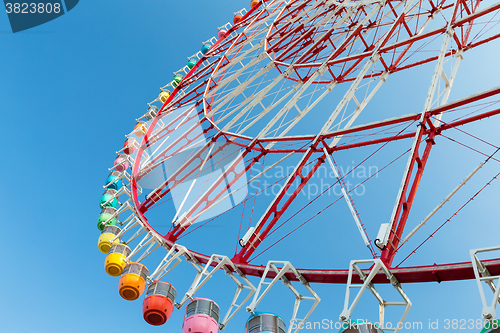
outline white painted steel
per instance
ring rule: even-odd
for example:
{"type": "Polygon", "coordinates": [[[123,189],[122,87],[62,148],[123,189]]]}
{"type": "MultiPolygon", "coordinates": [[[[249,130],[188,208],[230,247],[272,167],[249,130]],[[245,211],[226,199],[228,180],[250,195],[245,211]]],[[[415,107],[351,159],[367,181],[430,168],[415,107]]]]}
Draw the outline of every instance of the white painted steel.
{"type": "Polygon", "coordinates": [[[498,251],[500,250],[500,245],[495,247],[492,247],[470,250],[470,254],[472,265],[483,307],[482,310],[482,318],[486,321],[493,322],[496,318],[496,308],[497,302],[500,303],[500,290],[499,286],[500,282],[500,275],[492,276],[487,268],[476,255],[482,253],[498,251]],[[485,281],[493,292],[493,297],[490,303],[487,302],[482,282],[485,281]],[[495,284],[494,280],[497,280],[496,285],[495,284]]]}
{"type": "Polygon", "coordinates": [[[354,260],[350,262],[348,279],[345,296],[344,307],[339,317],[341,321],[348,322],[354,309],[359,301],[362,295],[366,289],[370,290],[377,300],[379,304],[379,324],[383,330],[398,332],[400,328],[398,324],[395,328],[390,328],[384,327],[385,309],[389,306],[404,306],[405,309],[399,323],[403,323],[411,307],[412,303],[404,292],[400,284],[395,277],[380,259],[369,259],[367,260],[354,260]],[[382,270],[390,281],[393,286],[404,300],[402,302],[386,301],[375,288],[372,282],[373,278],[382,270]],[[364,283],[361,285],[356,285],[352,284],[352,278],[355,272],[364,283]],[[361,264],[372,264],[369,274],[365,274],[359,266],[361,264]],[[351,288],[359,289],[352,303],[349,304],[351,288]]]}
{"type": "Polygon", "coordinates": [[[246,309],[250,313],[254,314],[257,306],[276,283],[281,280],[296,297],[292,317],[287,333],[291,333],[293,325],[295,322],[297,327],[294,332],[294,333],[298,332],[319,303],[321,299],[312,288],[305,278],[298,272],[290,262],[286,261],[269,261],[267,264],[252,301],[246,309]],[[299,293],[289,280],[284,275],[292,272],[312,296],[305,296],[299,293]],[[303,318],[297,318],[297,315],[301,302],[305,300],[312,301],[313,303],[309,310],[303,318]],[[277,275],[269,282],[267,282],[269,272],[273,272],[277,275]],[[262,286],[267,286],[263,291],[262,286]]]}

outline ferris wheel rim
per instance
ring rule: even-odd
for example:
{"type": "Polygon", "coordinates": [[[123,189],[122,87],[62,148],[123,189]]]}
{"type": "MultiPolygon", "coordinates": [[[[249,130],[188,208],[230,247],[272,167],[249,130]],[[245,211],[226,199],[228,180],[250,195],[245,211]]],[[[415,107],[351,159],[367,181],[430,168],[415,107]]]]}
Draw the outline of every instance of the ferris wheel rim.
{"type": "MultiPolygon", "coordinates": [[[[369,50],[358,53],[349,54],[339,58],[335,58],[328,61],[329,65],[333,64],[346,63],[358,59],[368,59],[375,55],[375,51],[381,54],[390,50],[406,45],[410,45],[416,41],[424,39],[428,39],[433,36],[444,35],[447,31],[446,27],[440,26],[425,32],[421,35],[417,34],[405,39],[393,41],[384,45],[379,50],[369,50]]],[[[203,104],[203,111],[207,121],[219,132],[219,135],[245,139],[253,143],[254,139],[271,139],[268,137],[254,137],[231,131],[221,129],[212,117],[208,117],[208,110],[206,96],[213,88],[210,87],[213,80],[213,76],[218,72],[220,64],[224,61],[224,57],[221,57],[207,82],[203,97],[197,102],[203,104]]],[[[498,3],[474,12],[464,18],[460,18],[449,26],[453,29],[464,26],[477,18],[487,14],[500,8],[500,3],[498,3]]],[[[283,13],[293,2],[288,2],[273,21],[264,39],[265,43],[263,47],[263,52],[272,63],[282,63],[272,58],[268,51],[268,37],[277,20],[283,13]]],[[[423,60],[415,61],[411,61],[403,66],[391,67],[389,71],[391,74],[430,62],[435,61],[434,57],[430,57],[423,60]]],[[[306,66],[319,67],[322,63],[306,63],[304,64],[294,64],[293,68],[300,68],[306,66]]],[[[480,45],[483,42],[464,44],[463,52],[480,45]]],[[[280,141],[295,140],[295,136],[285,136],[279,136],[280,141]]],[[[356,77],[342,77],[339,82],[352,82],[356,77]]],[[[384,71],[372,73],[367,77],[383,77],[384,71]]],[[[301,134],[305,140],[313,138],[316,134],[301,134]]],[[[253,23],[258,23],[259,17],[257,15],[245,29],[251,27],[253,23]]],[[[459,51],[452,49],[450,55],[455,55],[459,51]]],[[[286,79],[297,81],[297,79],[291,77],[285,76],[286,79]]],[[[257,8],[252,8],[245,16],[252,13],[257,8]]],[[[246,146],[254,150],[255,146],[250,144],[246,146]]],[[[223,79],[222,75],[219,80],[223,79]]]]}
{"type": "MultiPolygon", "coordinates": [[[[391,269],[391,271],[400,283],[423,283],[468,280],[475,279],[472,262],[456,262],[444,264],[437,264],[417,266],[396,267],[391,269]]],[[[349,276],[349,269],[300,269],[299,267],[298,271],[305,277],[307,281],[312,283],[345,284],[349,276]]],[[[137,208],[140,204],[135,190],[132,195],[134,206],[136,207],[136,215],[143,227],[150,232],[154,233],[157,237],[162,239],[162,246],[168,249],[173,247],[176,243],[167,239],[156,231],[149,223],[147,219],[141,211],[137,208]]],[[[265,266],[246,263],[233,262],[233,264],[245,274],[250,276],[261,277],[264,270],[265,266]]],[[[500,258],[482,261],[493,275],[500,275],[500,258]]],[[[190,253],[200,262],[205,264],[210,260],[211,256],[189,250],[190,253]]],[[[379,272],[373,281],[375,283],[391,283],[383,272],[379,272]]],[[[293,281],[300,281],[291,273],[289,279],[293,281]]],[[[131,186],[136,189],[136,184],[134,179],[131,186]]],[[[228,270],[233,270],[232,266],[227,266],[228,270]]],[[[357,281],[355,277],[354,283],[358,283],[362,280],[357,281]]]]}
{"type": "MultiPolygon", "coordinates": [[[[394,267],[391,270],[400,283],[405,283],[437,282],[466,280],[475,278],[471,262],[453,262],[451,263],[416,266],[394,267]]],[[[309,282],[318,283],[344,284],[347,280],[349,273],[347,269],[307,269],[297,269],[309,282]]],[[[137,194],[137,185],[135,179],[132,177],[132,199],[140,222],[143,227],[150,232],[154,233],[157,237],[162,239],[161,245],[168,249],[173,247],[175,243],[161,235],[151,226],[141,210],[137,194]]],[[[234,265],[240,269],[245,275],[260,277],[265,267],[261,265],[256,265],[234,261],[234,265]]],[[[500,273],[500,258],[487,260],[483,262],[493,274],[500,273]]],[[[194,257],[202,263],[206,263],[210,260],[210,256],[204,254],[189,250],[194,257]]],[[[381,272],[374,280],[375,283],[390,283],[381,272]]],[[[500,86],[490,91],[500,91],[500,86]]],[[[290,280],[297,280],[291,274],[290,280]]],[[[500,113],[497,109],[496,114],[500,113]]],[[[227,268],[232,269],[229,265],[227,268]]]]}
{"type": "MultiPolygon", "coordinates": [[[[451,281],[467,279],[473,279],[472,265],[469,263],[459,262],[439,265],[413,266],[392,269],[400,282],[412,283],[417,282],[432,282],[451,281]],[[448,273],[453,273],[455,277],[448,277],[448,273]],[[424,274],[422,276],[414,274],[419,272],[424,274]],[[463,272],[458,274],[455,272],[463,272]]],[[[319,269],[300,269],[301,273],[305,276],[310,276],[307,281],[314,282],[339,283],[345,283],[347,280],[347,270],[337,269],[329,269],[325,270],[319,269]]],[[[160,234],[151,226],[141,210],[137,190],[137,185],[134,176],[137,171],[136,166],[140,164],[136,161],[131,181],[133,202],[137,213],[136,214],[144,228],[154,233],[165,241],[165,245],[171,247],[173,243],[160,234]]],[[[243,263],[235,263],[242,271],[251,276],[259,276],[263,270],[262,266],[243,263]]],[[[500,272],[500,259],[494,259],[484,262],[489,264],[488,268],[492,267],[493,272],[497,270],[500,272]]],[[[208,262],[209,256],[199,253],[191,251],[200,262],[208,262]]],[[[160,114],[164,109],[180,87],[176,87],[169,100],[164,103],[160,111],[160,114]]],[[[156,124],[157,120],[156,118],[148,130],[148,134],[151,134],[156,124]]],[[[224,132],[218,129],[220,136],[225,134],[237,136],[237,133],[228,132],[224,132]]],[[[189,73],[193,74],[197,67],[194,67],[189,73]]],[[[140,149],[137,156],[140,156],[141,149],[140,149]]],[[[375,281],[373,282],[383,283],[383,281],[375,281]]],[[[149,136],[145,135],[144,140],[149,136]]],[[[190,78],[188,73],[186,78],[190,78]]],[[[251,139],[247,135],[246,139],[251,139]]]]}

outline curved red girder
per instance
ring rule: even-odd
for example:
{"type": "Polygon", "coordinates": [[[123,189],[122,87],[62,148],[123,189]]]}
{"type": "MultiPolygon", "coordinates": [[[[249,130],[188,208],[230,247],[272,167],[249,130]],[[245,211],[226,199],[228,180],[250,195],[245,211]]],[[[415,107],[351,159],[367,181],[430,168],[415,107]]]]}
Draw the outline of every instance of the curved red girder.
{"type": "MultiPolygon", "coordinates": [[[[292,195],[278,208],[284,196],[277,196],[273,207],[269,210],[268,215],[263,217],[263,222],[257,232],[260,236],[251,238],[247,244],[234,259],[235,262],[246,262],[269,233],[284,211],[291,203],[296,196],[292,195]]],[[[323,152],[322,148],[317,146],[321,141],[325,147],[324,140],[328,137],[356,133],[404,122],[414,121],[421,117],[418,113],[407,116],[339,131],[332,132],[323,138],[319,137],[315,144],[309,147],[308,155],[303,160],[303,165],[309,160],[314,152],[323,152]]],[[[490,111],[442,125],[436,128],[429,128],[420,133],[421,137],[428,136],[427,151],[422,159],[424,164],[433,143],[434,136],[439,135],[442,131],[499,114],[500,109],[490,111]]],[[[491,90],[453,102],[429,111],[425,115],[426,119],[446,111],[499,94],[500,94],[500,86],[491,90]]],[[[328,149],[329,153],[336,151],[410,138],[415,136],[416,132],[395,136],[391,136],[379,139],[364,141],[347,145],[333,147],[328,149]]],[[[293,193],[298,193],[315,171],[324,161],[324,155],[321,156],[307,175],[302,175],[300,166],[285,184],[285,193],[294,182],[296,178],[300,176],[301,182],[293,193]]],[[[155,203],[168,193],[169,189],[164,184],[149,195],[145,201],[137,206],[141,213],[145,212],[155,203]]],[[[399,224],[398,229],[390,241],[393,246],[384,249],[383,258],[390,266],[397,247],[398,239],[401,235],[405,225],[399,224]]],[[[171,232],[164,237],[170,241],[175,241],[182,235],[195,220],[191,220],[189,225],[179,225],[171,232]]],[[[208,193],[190,211],[195,211],[198,207],[215,202],[227,189],[223,189],[210,199],[208,193]]],[[[409,199],[402,203],[398,209],[404,209],[404,219],[408,216],[417,186],[413,186],[409,199]]],[[[187,173],[182,179],[172,181],[171,187],[175,187],[177,183],[181,182],[191,174],[187,173]]],[[[256,158],[244,169],[247,170],[261,158],[256,158]]],[[[416,178],[420,177],[424,167],[420,166],[416,178]]],[[[246,171],[234,175],[233,182],[246,171]]],[[[251,150],[246,149],[243,153],[242,158],[251,150]]],[[[266,150],[262,149],[260,154],[266,154],[266,150]]],[[[191,158],[196,159],[197,155],[191,158]]]]}
{"type": "MultiPolygon", "coordinates": [[[[253,138],[231,133],[223,135],[234,144],[247,148],[253,142],[256,144],[251,148],[258,152],[264,151],[268,153],[289,153],[291,152],[304,153],[311,147],[303,148],[306,142],[312,142],[316,137],[316,135],[306,135],[298,137],[285,137],[253,138]],[[298,142],[297,148],[279,149],[264,149],[263,145],[270,142],[294,142],[298,142]]],[[[367,124],[330,132],[321,136],[322,140],[326,140],[335,137],[364,131],[407,122],[420,120],[421,116],[420,112],[409,115],[383,121],[367,124]]],[[[442,106],[433,109],[428,112],[428,116],[434,116],[447,111],[500,94],[500,86],[490,90],[452,102],[442,106]]],[[[415,132],[411,132],[396,136],[388,137],[375,140],[371,140],[350,144],[346,144],[338,145],[329,149],[330,152],[344,150],[369,145],[404,139],[415,136],[415,132]]],[[[312,149],[317,153],[322,152],[322,148],[312,149]]],[[[443,128],[447,127],[443,124],[443,128]]],[[[459,126],[458,123],[454,126],[459,126]]],[[[429,135],[429,132],[424,133],[429,135]]]]}
{"type": "MultiPolygon", "coordinates": [[[[285,195],[277,196],[267,215],[262,218],[260,229],[255,231],[260,237],[253,235],[248,242],[232,260],[237,263],[246,263],[249,258],[255,251],[275,225],[283,213],[317,169],[325,160],[325,156],[316,157],[317,162],[306,175],[302,175],[302,166],[312,158],[313,152],[324,152],[318,145],[322,142],[325,147],[326,145],[321,137],[309,149],[308,153],[285,184],[283,194],[287,192],[290,187],[299,176],[301,180],[291,196],[287,198],[286,203],[280,204],[285,195]]],[[[443,131],[496,115],[500,114],[500,108],[436,127],[430,128],[419,133],[421,137],[427,136],[427,147],[423,159],[423,167],[433,142],[434,136],[439,135],[443,131]]],[[[427,112],[424,117],[427,119],[438,114],[500,93],[500,87],[442,106],[427,112]]],[[[421,116],[417,114],[404,117],[335,132],[337,136],[349,133],[356,133],[385,126],[390,126],[399,122],[415,121],[421,116]]],[[[344,149],[348,149],[414,137],[417,133],[413,132],[398,136],[387,137],[381,139],[365,141],[338,147],[328,148],[329,153],[344,149]]],[[[153,192],[143,203],[135,203],[144,222],[150,227],[143,213],[169,192],[165,184],[153,192]]],[[[398,224],[398,228],[391,241],[394,246],[389,247],[384,250],[382,259],[386,261],[389,266],[396,251],[390,250],[397,248],[399,238],[404,228],[404,224],[398,224]]],[[[189,212],[194,212],[197,208],[215,202],[228,188],[223,188],[214,197],[212,193],[206,193],[189,212]]],[[[194,219],[188,224],[178,225],[163,238],[174,243],[194,222],[194,219]]],[[[235,182],[243,174],[266,153],[264,149],[259,156],[251,160],[244,170],[237,173],[232,169],[227,171],[235,174],[231,182],[235,182]]],[[[411,196],[397,209],[404,209],[407,218],[417,188],[418,180],[411,191],[411,196]]],[[[171,185],[173,187],[191,174],[189,173],[181,179],[173,181],[171,185]]],[[[415,178],[419,179],[423,170],[420,160],[419,172],[415,178]]],[[[243,152],[241,159],[252,150],[248,149],[243,152]]],[[[132,194],[134,192],[136,178],[134,178],[132,194]]],[[[192,159],[198,158],[196,154],[192,159]]]]}
{"type": "MultiPolygon", "coordinates": [[[[175,101],[169,108],[170,109],[196,101],[205,91],[206,85],[210,80],[211,86],[209,89],[216,87],[214,81],[209,79],[210,70],[218,63],[219,70],[228,64],[227,60],[220,62],[219,60],[211,62],[208,66],[202,69],[198,73],[198,66],[194,67],[182,82],[178,88],[183,88],[193,82],[201,82],[181,98],[175,101]]],[[[381,53],[387,52],[397,48],[411,46],[416,42],[423,39],[427,39],[445,32],[446,28],[442,27],[425,33],[385,46],[380,49],[381,53]]],[[[452,26],[455,28],[461,27],[477,18],[481,17],[496,10],[500,9],[500,2],[483,10],[478,11],[464,18],[456,20],[452,26]]],[[[358,62],[362,59],[370,57],[374,54],[370,51],[331,60],[328,64],[333,65],[354,61],[358,62]]],[[[410,68],[436,60],[438,56],[433,56],[410,64],[399,67],[390,68],[392,73],[410,68]]],[[[214,54],[223,54],[228,48],[229,41],[222,40],[217,43],[207,55],[207,57],[214,54]]],[[[463,52],[498,38],[500,38],[500,33],[482,40],[474,43],[470,43],[463,46],[463,52]]],[[[307,150],[285,150],[275,149],[268,152],[285,153],[293,151],[300,152],[304,152],[307,150]]],[[[236,135],[232,133],[227,133],[231,136],[236,138],[240,137],[249,143],[254,139],[252,138],[236,135]]],[[[313,63],[304,65],[298,64],[293,66],[297,67],[306,66],[319,67],[321,63],[313,63]]],[[[366,75],[366,78],[381,76],[382,72],[377,72],[366,75]]],[[[297,139],[284,137],[276,140],[281,141],[290,140],[292,141],[297,139]]],[[[342,78],[343,82],[353,81],[356,78],[342,78]]],[[[315,136],[310,136],[304,135],[303,140],[314,139],[315,136]]],[[[455,54],[456,50],[447,52],[446,57],[455,54]]],[[[253,145],[253,149],[258,150],[260,145],[253,145]]],[[[259,139],[259,142],[266,142],[266,139],[259,139]]],[[[170,101],[170,100],[163,105],[162,110],[170,101]]],[[[234,143],[244,146],[243,142],[239,143],[234,143]]],[[[239,44],[245,40],[238,40],[239,44]]]]}
{"type": "MultiPolygon", "coordinates": [[[[413,48],[419,44],[415,44],[446,32],[446,26],[426,32],[421,33],[418,28],[426,24],[429,18],[410,31],[407,20],[413,20],[418,16],[426,17],[439,10],[452,8],[452,4],[445,4],[445,0],[435,5],[430,1],[432,9],[408,16],[403,15],[397,16],[395,11],[390,24],[394,24],[385,36],[379,40],[373,40],[368,44],[363,35],[369,30],[384,26],[390,26],[386,23],[369,22],[364,27],[358,26],[357,30],[351,30],[350,26],[337,33],[337,28],[329,31],[320,38],[321,42],[329,43],[328,47],[310,46],[308,42],[301,46],[303,49],[290,53],[295,57],[302,52],[302,56],[298,59],[285,57],[280,51],[287,52],[303,39],[307,39],[317,27],[313,26],[305,30],[303,25],[299,24],[294,28],[284,33],[285,28],[275,29],[275,33],[268,38],[281,37],[277,42],[283,44],[281,49],[275,44],[268,42],[268,52],[273,53],[277,68],[281,72],[293,63],[297,77],[288,77],[288,79],[306,81],[311,73],[311,69],[320,67],[326,56],[311,60],[312,55],[327,50],[334,52],[334,56],[328,55],[328,61],[330,77],[316,82],[317,83],[328,83],[334,80],[338,82],[347,82],[355,79],[362,59],[366,59],[372,56],[374,48],[377,47],[381,57],[380,61],[383,67],[365,76],[365,78],[380,76],[384,71],[395,72],[413,67],[436,60],[436,56],[419,58],[415,56],[413,48]],[[354,43],[360,44],[365,50],[361,52],[355,52],[359,48],[354,48],[354,43]],[[329,38],[338,33],[346,38],[336,37],[337,44],[329,38]],[[303,76],[300,69],[308,70],[303,76]],[[408,63],[410,56],[415,59],[408,63]],[[289,38],[293,43],[285,43],[289,38]],[[283,36],[276,32],[282,30],[283,36]],[[339,69],[334,73],[335,65],[339,69]],[[404,30],[404,36],[400,32],[404,30]],[[396,40],[392,40],[397,36],[396,40]]],[[[456,46],[448,53],[453,54],[459,49],[464,51],[476,46],[477,42],[469,42],[471,28],[474,20],[490,13],[500,8],[500,4],[496,4],[483,10],[475,12],[480,1],[471,0],[470,3],[461,0],[455,10],[451,20],[451,27],[454,31],[453,40],[456,46]]],[[[387,3],[394,12],[391,2],[387,3]]],[[[297,22],[287,22],[286,26],[297,22]]],[[[362,6],[358,12],[362,12],[362,6]]],[[[320,13],[319,17],[325,14],[320,13]]]]}
{"type": "MultiPolygon", "coordinates": [[[[412,166],[416,164],[418,167],[416,174],[412,177],[411,188],[409,179],[405,184],[404,193],[408,192],[408,196],[398,204],[396,215],[399,219],[395,225],[397,229],[391,234],[388,246],[383,250],[381,258],[386,265],[390,267],[398,246],[400,238],[403,232],[419,183],[435,137],[445,130],[466,124],[475,121],[500,114],[500,109],[487,112],[437,127],[432,127],[413,133],[396,136],[375,140],[366,141],[348,145],[348,149],[369,145],[398,140],[402,138],[413,138],[417,135],[420,135],[415,141],[420,143],[425,135],[426,146],[422,156],[416,148],[412,161],[412,166]]],[[[307,175],[300,175],[301,169],[297,168],[287,182],[283,188],[284,190],[278,195],[269,208],[267,214],[259,221],[259,225],[249,239],[247,243],[233,259],[233,261],[246,263],[250,257],[272,229],[281,215],[283,210],[288,206],[305,184],[312,176],[317,169],[324,161],[325,157],[324,154],[317,158],[318,161],[307,175]],[[283,195],[299,174],[301,181],[293,193],[279,209],[283,195]]],[[[320,141],[317,141],[305,154],[304,160],[306,161],[311,158],[312,152],[320,141]]],[[[425,114],[425,120],[429,119],[433,115],[429,112],[425,114]]],[[[334,151],[339,151],[334,147],[327,150],[330,154],[334,151]]],[[[325,148],[329,146],[324,144],[325,148]]],[[[408,175],[412,175],[411,171],[408,175]]]]}
{"type": "MultiPolygon", "coordinates": [[[[394,268],[393,272],[400,282],[421,282],[457,280],[474,278],[470,263],[458,263],[454,264],[412,267],[404,268],[394,268]]],[[[300,270],[309,282],[338,283],[345,283],[347,279],[347,270],[300,270]]],[[[207,77],[210,73],[210,68],[218,61],[214,61],[209,67],[204,68],[199,72],[205,75],[195,75],[200,63],[206,60],[210,53],[193,68],[182,83],[174,91],[169,99],[162,107],[160,112],[164,111],[179,89],[197,81],[197,77],[207,77]]],[[[444,33],[441,28],[422,35],[413,36],[406,40],[400,41],[387,46],[383,51],[388,51],[434,35],[444,33]]],[[[454,22],[453,28],[460,27],[485,14],[500,8],[500,3],[484,10],[475,13],[454,22]]],[[[238,267],[246,274],[260,276],[264,268],[260,266],[237,263],[238,267]]],[[[189,91],[186,95],[176,101],[173,105],[183,105],[187,95],[194,101],[200,94],[199,90],[205,81],[194,90],[189,91]]],[[[133,201],[136,208],[141,206],[138,200],[137,185],[136,180],[133,176],[131,184],[133,201]]],[[[484,262],[494,275],[500,268],[500,259],[484,262]]],[[[500,33],[484,40],[466,45],[461,45],[464,49],[471,48],[500,37],[500,33]]],[[[146,229],[154,231],[143,214],[145,210],[138,210],[137,213],[146,229]]],[[[134,177],[137,173],[142,150],[142,146],[139,150],[133,172],[134,177]]],[[[253,141],[250,149],[261,149],[267,153],[272,151],[265,151],[260,142],[253,141]]],[[[207,262],[208,256],[196,253],[195,256],[202,262],[207,262]]],[[[357,60],[370,55],[369,50],[366,55],[362,54],[353,55],[352,60],[357,60]]],[[[150,127],[144,141],[150,135],[157,122],[156,118],[150,127]]],[[[233,137],[233,133],[219,133],[227,139],[233,137]]],[[[436,59],[433,57],[416,63],[416,65],[436,59]]],[[[374,282],[379,283],[388,282],[381,277],[379,282],[377,276],[374,282]]],[[[400,68],[393,68],[393,71],[411,67],[411,64],[400,68]]],[[[366,142],[357,146],[372,144],[379,142],[366,142]]],[[[218,42],[213,49],[222,49],[218,42]]],[[[336,59],[331,61],[339,63],[346,60],[336,59]]],[[[496,110],[488,115],[498,114],[500,111],[496,110]]],[[[246,16],[253,14],[251,9],[246,16]]],[[[396,138],[389,138],[386,140],[396,140],[396,138]]],[[[468,34],[461,38],[468,38],[468,34]]],[[[284,149],[278,152],[285,152],[284,149]]],[[[447,124],[449,129],[451,124],[447,124]]]]}
{"type": "MultiPolygon", "coordinates": [[[[470,262],[457,263],[423,266],[417,266],[401,268],[391,268],[391,271],[400,283],[415,283],[432,282],[453,281],[475,279],[474,273],[470,262]]],[[[341,270],[297,269],[309,283],[315,283],[347,284],[348,270],[341,270]]],[[[262,276],[265,267],[246,265],[237,265],[243,273],[250,276],[262,276]]],[[[492,275],[500,275],[500,259],[490,260],[482,261],[486,266],[492,275]]],[[[385,273],[381,272],[371,281],[374,283],[390,283],[385,273]]],[[[362,283],[358,276],[353,276],[352,283],[362,283]]],[[[293,281],[299,281],[293,275],[287,275],[287,278],[293,281]]],[[[364,270],[365,274],[369,275],[369,270],[364,270]]],[[[269,279],[274,276],[268,275],[269,279]]],[[[197,257],[200,262],[202,258],[197,257]]]]}
{"type": "MultiPolygon", "coordinates": [[[[471,262],[458,262],[460,263],[438,264],[398,268],[391,268],[391,271],[400,283],[415,283],[432,282],[453,281],[475,279],[471,262]]],[[[346,284],[348,277],[348,269],[297,269],[309,283],[317,283],[346,284]]],[[[265,266],[236,263],[235,264],[245,275],[261,277],[265,271],[265,266]]],[[[500,275],[500,258],[498,259],[485,260],[481,262],[488,268],[491,275],[500,275]]],[[[385,273],[381,271],[375,277],[372,282],[375,283],[390,283],[385,273]]],[[[191,252],[200,262],[206,264],[211,257],[195,252],[191,252]]],[[[286,277],[292,281],[298,281],[297,277],[293,274],[287,274],[286,277]]],[[[362,283],[358,276],[354,274],[352,283],[362,283]]],[[[273,279],[274,275],[269,272],[268,277],[273,279]]],[[[362,270],[368,275],[370,270],[362,270]]],[[[231,266],[226,266],[231,270],[231,266]]]]}

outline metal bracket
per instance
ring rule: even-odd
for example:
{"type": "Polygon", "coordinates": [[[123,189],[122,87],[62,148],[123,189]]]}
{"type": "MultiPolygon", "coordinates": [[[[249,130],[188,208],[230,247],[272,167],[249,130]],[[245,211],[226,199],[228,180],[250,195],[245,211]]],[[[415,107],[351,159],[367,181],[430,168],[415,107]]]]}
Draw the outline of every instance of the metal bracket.
{"type": "MultiPolygon", "coordinates": [[[[110,244],[111,244],[117,239],[121,238],[125,233],[126,232],[135,227],[139,225],[140,225],[137,218],[134,214],[131,214],[126,220],[120,223],[119,221],[119,223],[121,227],[122,227],[120,232],[111,240],[110,239],[110,244]]],[[[110,220],[109,218],[108,221],[110,220]]]]}
{"type": "Polygon", "coordinates": [[[335,165],[331,155],[330,155],[327,150],[325,146],[323,149],[326,158],[337,180],[337,183],[341,186],[341,191],[355,221],[357,227],[366,246],[371,250],[371,246],[367,236],[366,231],[358,216],[353,204],[352,199],[348,194],[346,189],[340,177],[340,175],[335,165]]]}
{"type": "Polygon", "coordinates": [[[351,314],[363,293],[368,288],[379,302],[379,324],[384,330],[398,332],[400,328],[399,323],[403,323],[405,318],[409,311],[412,304],[411,302],[402,289],[400,284],[394,275],[389,270],[380,259],[370,259],[366,260],[354,260],[350,263],[348,279],[345,298],[344,308],[340,316],[340,320],[345,322],[349,321],[351,314]],[[380,270],[382,270],[403,299],[403,302],[391,302],[384,300],[377,290],[375,288],[372,282],[373,279],[380,270]],[[384,327],[385,308],[392,305],[399,306],[405,306],[406,308],[396,328],[384,327]],[[374,264],[367,276],[359,267],[358,264],[368,264],[370,263],[374,264]],[[351,305],[349,307],[349,299],[351,288],[358,288],[360,289],[351,305]],[[363,284],[352,284],[352,279],[354,270],[363,282],[363,284]]]}
{"type": "MultiPolygon", "coordinates": [[[[197,259],[193,256],[187,248],[183,246],[178,244],[174,244],[170,249],[168,246],[164,245],[168,250],[167,254],[162,260],[155,270],[147,279],[151,281],[156,280],[160,280],[172,270],[176,266],[182,261],[181,256],[185,257],[187,261],[193,265],[198,272],[201,272],[202,270],[201,266],[197,259]]],[[[179,308],[176,303],[176,307],[179,308]]]]}
{"type": "Polygon", "coordinates": [[[232,318],[244,305],[256,291],[255,287],[232,261],[226,256],[213,254],[201,272],[199,270],[192,284],[181,301],[175,305],[179,308],[182,307],[188,300],[193,298],[194,294],[207,282],[212,278],[213,274],[221,269],[223,269],[228,276],[237,284],[237,288],[231,304],[223,320],[219,325],[220,330],[223,330],[227,324],[232,318]],[[249,291],[245,299],[238,304],[237,303],[241,293],[244,289],[248,289],[249,291]],[[238,278],[233,272],[237,273],[242,282],[238,278]],[[214,268],[209,272],[210,267],[214,268]]]}
{"type": "MultiPolygon", "coordinates": [[[[127,261],[131,261],[132,257],[149,245],[149,246],[139,258],[133,262],[139,262],[151,253],[158,248],[160,243],[155,233],[146,230],[145,228],[141,227],[138,232],[137,236],[141,234],[141,233],[145,231],[147,232],[143,239],[137,245],[132,251],[127,258],[127,261]]],[[[130,243],[130,241],[127,242],[130,243]]]]}
{"type": "Polygon", "coordinates": [[[305,322],[319,303],[321,299],[314,291],[308,282],[293,266],[289,261],[269,261],[263,274],[251,304],[246,309],[248,312],[255,313],[255,309],[274,284],[280,280],[292,291],[296,298],[294,306],[293,315],[288,328],[287,333],[291,333],[295,323],[297,328],[293,333],[297,333],[303,326],[305,322]],[[294,288],[289,280],[284,274],[293,273],[306,289],[311,293],[312,297],[302,295],[294,288]],[[304,300],[315,301],[303,319],[296,318],[300,303],[304,300]],[[274,273],[275,275],[271,282],[264,282],[268,277],[269,273],[274,273]],[[261,290],[264,285],[268,285],[262,293],[261,290]]]}
{"type": "Polygon", "coordinates": [[[480,295],[481,299],[483,305],[482,314],[483,319],[490,322],[496,319],[496,310],[495,310],[497,302],[500,302],[499,296],[500,292],[499,284],[500,282],[500,275],[492,276],[485,265],[478,259],[477,254],[478,253],[496,251],[500,250],[500,246],[493,247],[478,249],[474,249],[470,250],[470,255],[474,272],[480,295]],[[493,301],[489,304],[487,304],[482,282],[486,282],[494,294],[493,301]],[[499,280],[495,286],[494,280],[499,280]]]}

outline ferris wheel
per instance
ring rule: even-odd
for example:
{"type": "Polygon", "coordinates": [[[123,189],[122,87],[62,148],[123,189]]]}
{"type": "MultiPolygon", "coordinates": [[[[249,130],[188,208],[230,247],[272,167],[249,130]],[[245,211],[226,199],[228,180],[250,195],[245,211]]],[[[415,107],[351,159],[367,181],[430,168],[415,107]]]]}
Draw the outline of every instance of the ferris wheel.
{"type": "Polygon", "coordinates": [[[170,318],[175,308],[186,306],[183,332],[216,332],[223,329],[242,307],[251,314],[246,324],[246,332],[298,332],[321,300],[313,288],[315,284],[342,284],[346,286],[344,309],[339,315],[344,332],[398,331],[401,327],[384,326],[385,308],[403,307],[402,324],[413,303],[403,289],[409,283],[477,279],[487,331],[497,330],[495,309],[499,294],[500,259],[483,260],[478,254],[497,251],[500,247],[475,249],[470,251],[471,261],[434,265],[434,258],[412,267],[407,264],[416,250],[406,249],[405,244],[423,245],[484,192],[496,185],[499,144],[467,130],[467,126],[499,114],[499,86],[455,101],[448,101],[459,67],[467,52],[500,38],[496,18],[500,3],[490,4],[476,0],[355,0],[252,1],[249,9],[236,12],[232,21],[219,27],[216,35],[204,44],[171,79],[137,122],[114,161],[100,204],[98,249],[107,254],[104,267],[108,274],[119,278],[119,294],[126,300],[135,300],[145,293],[142,316],[151,325],[162,325],[170,318]],[[425,191],[426,168],[444,139],[474,154],[474,164],[418,221],[410,218],[413,205],[419,205],[417,191],[425,191]],[[282,281],[296,298],[288,325],[275,310],[257,307],[277,281],[282,281]],[[351,264],[339,267],[318,241],[296,241],[313,223],[329,237],[331,249],[345,237],[356,251],[342,252],[351,264]],[[237,288],[230,305],[203,297],[203,285],[222,270],[234,284],[220,288],[237,288]],[[380,305],[377,326],[352,318],[352,313],[364,292],[373,294],[380,305]],[[430,67],[426,96],[420,105],[399,104],[394,100],[412,96],[416,73],[430,67]],[[180,293],[166,280],[179,269],[182,260],[194,268],[191,288],[180,293]],[[394,77],[404,81],[389,102],[377,102],[378,93],[394,77]],[[322,260],[313,261],[295,263],[293,253],[303,247],[322,260]],[[388,301],[376,287],[391,283],[400,299],[388,301]],[[435,220],[445,208],[453,214],[442,223],[435,220]],[[487,284],[493,291],[492,303],[482,285],[487,284]],[[390,181],[373,184],[381,174],[390,181]],[[224,225],[223,232],[209,227],[216,224],[224,225]],[[365,194],[367,188],[376,188],[371,197],[365,194]],[[277,252],[291,257],[272,258],[277,252]],[[465,184],[480,184],[471,191],[465,184]],[[464,202],[456,200],[463,195],[470,198],[464,202]],[[308,310],[299,316],[299,305],[308,310]]]}

